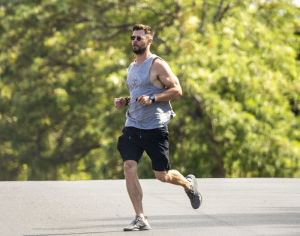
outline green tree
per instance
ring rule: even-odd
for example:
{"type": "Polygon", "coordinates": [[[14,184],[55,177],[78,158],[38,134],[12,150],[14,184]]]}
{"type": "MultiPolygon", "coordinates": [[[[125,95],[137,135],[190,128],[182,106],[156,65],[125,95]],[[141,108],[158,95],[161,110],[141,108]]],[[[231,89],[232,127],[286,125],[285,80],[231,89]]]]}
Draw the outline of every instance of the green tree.
{"type": "MultiPolygon", "coordinates": [[[[119,111],[113,108],[113,98],[128,95],[125,83],[128,64],[133,60],[129,38],[132,25],[142,23],[151,25],[157,32],[151,51],[167,60],[181,81],[184,93],[183,97],[172,103],[177,116],[170,124],[171,139],[170,144],[173,167],[179,169],[185,174],[191,171],[200,177],[279,176],[300,177],[300,92],[299,59],[300,51],[299,36],[300,32],[299,10],[288,1],[254,1],[222,0],[218,2],[205,0],[172,1],[98,0],[39,0],[25,1],[1,1],[0,9],[0,180],[29,179],[78,179],[123,178],[122,161],[116,149],[116,142],[125,121],[125,110],[119,111]]],[[[139,173],[141,177],[153,177],[148,159],[143,159],[139,173]]]]}

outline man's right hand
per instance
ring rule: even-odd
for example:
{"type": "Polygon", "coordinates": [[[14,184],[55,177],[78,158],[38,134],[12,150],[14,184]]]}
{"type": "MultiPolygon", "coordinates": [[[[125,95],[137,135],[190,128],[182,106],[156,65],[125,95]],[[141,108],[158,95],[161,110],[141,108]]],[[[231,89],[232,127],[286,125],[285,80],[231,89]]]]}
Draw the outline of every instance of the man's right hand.
{"type": "Polygon", "coordinates": [[[126,106],[126,102],[125,98],[121,98],[123,97],[119,98],[115,98],[114,101],[114,106],[118,109],[122,108],[126,106]]]}

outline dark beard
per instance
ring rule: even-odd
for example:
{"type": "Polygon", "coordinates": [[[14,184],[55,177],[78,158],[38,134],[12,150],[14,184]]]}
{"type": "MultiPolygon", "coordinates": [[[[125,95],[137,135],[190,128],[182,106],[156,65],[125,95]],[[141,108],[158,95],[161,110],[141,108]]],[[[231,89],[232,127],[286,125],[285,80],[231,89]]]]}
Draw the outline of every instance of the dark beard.
{"type": "Polygon", "coordinates": [[[146,47],[142,48],[144,47],[138,47],[138,49],[136,50],[133,49],[133,52],[138,55],[139,55],[143,54],[146,50],[146,47]]]}

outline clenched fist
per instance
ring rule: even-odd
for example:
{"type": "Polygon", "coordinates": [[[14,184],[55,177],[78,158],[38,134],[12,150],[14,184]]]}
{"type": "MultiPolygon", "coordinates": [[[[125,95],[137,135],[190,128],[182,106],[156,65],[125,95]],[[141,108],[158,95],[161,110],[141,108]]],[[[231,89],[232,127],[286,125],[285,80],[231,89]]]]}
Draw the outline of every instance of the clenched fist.
{"type": "Polygon", "coordinates": [[[126,106],[126,99],[122,97],[120,98],[115,98],[114,101],[114,106],[118,109],[122,108],[126,106]]]}

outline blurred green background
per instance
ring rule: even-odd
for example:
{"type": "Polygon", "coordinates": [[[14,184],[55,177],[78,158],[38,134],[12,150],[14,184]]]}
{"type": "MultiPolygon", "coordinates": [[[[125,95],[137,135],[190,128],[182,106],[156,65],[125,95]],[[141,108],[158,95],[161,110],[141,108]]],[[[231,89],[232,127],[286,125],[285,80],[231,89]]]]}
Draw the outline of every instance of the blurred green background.
{"type": "MultiPolygon", "coordinates": [[[[130,40],[132,26],[137,23],[150,24],[157,33],[151,51],[166,60],[180,80],[184,95],[171,103],[177,115],[170,124],[170,150],[172,167],[186,174],[192,172],[198,177],[300,177],[300,9],[287,0],[270,1],[214,0],[167,0],[163,1],[147,0],[0,0],[0,180],[60,180],[113,179],[124,178],[122,161],[116,147],[118,138],[124,125],[126,109],[117,111],[113,105],[113,97],[128,96],[126,81],[127,67],[134,58],[130,40]]],[[[149,159],[145,156],[140,164],[139,173],[140,178],[154,178],[149,159]]]]}

